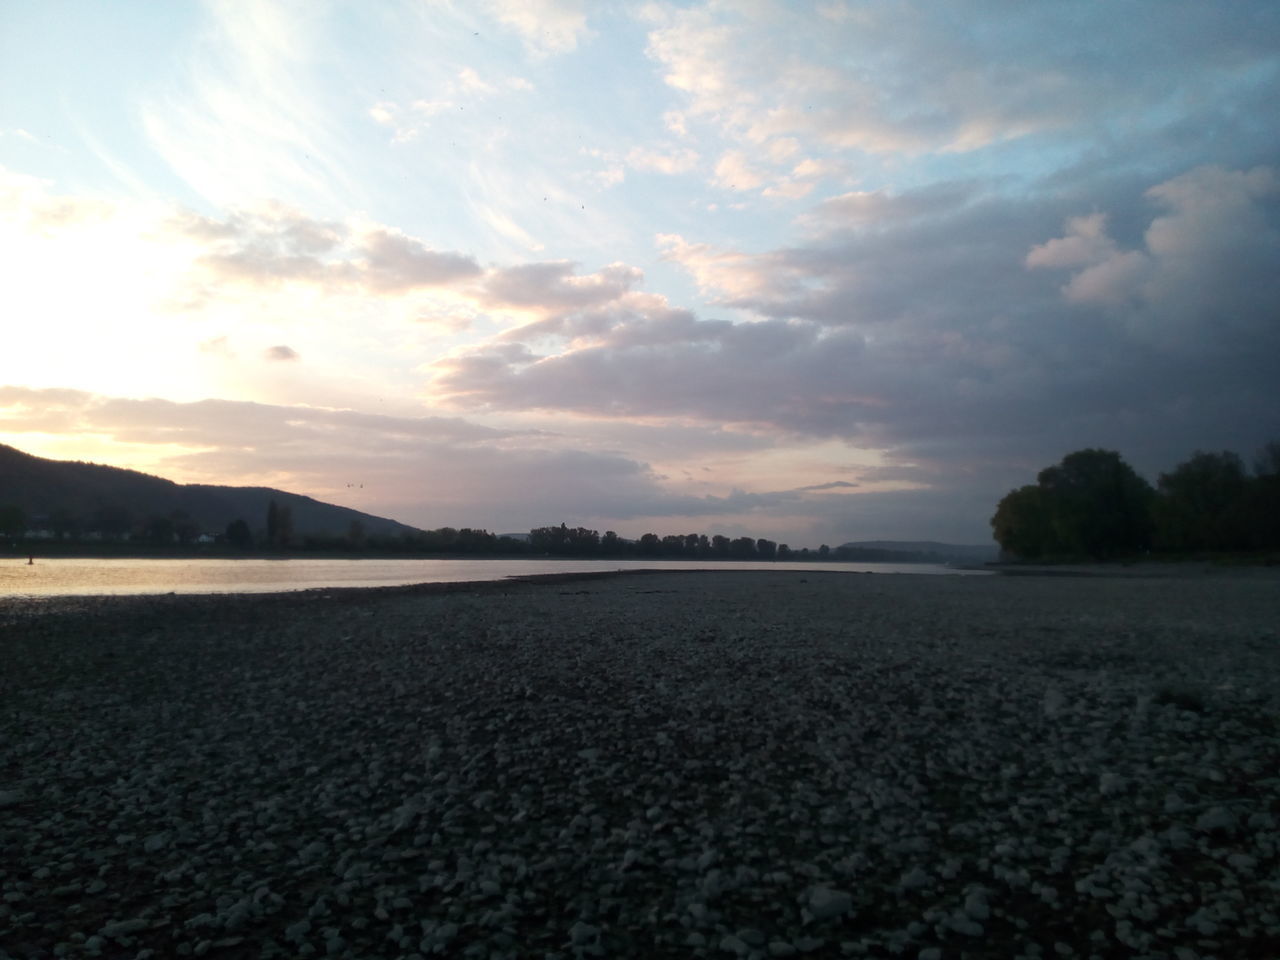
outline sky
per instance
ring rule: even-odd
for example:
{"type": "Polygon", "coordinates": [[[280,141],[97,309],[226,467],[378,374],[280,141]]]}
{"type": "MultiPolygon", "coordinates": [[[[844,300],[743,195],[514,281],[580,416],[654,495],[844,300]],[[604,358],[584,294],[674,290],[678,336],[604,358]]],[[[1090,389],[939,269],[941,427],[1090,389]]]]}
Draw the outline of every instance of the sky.
{"type": "Polygon", "coordinates": [[[41,456],[109,463],[188,482],[275,486],[427,528],[470,525],[503,534],[561,522],[630,535],[698,532],[767,537],[797,547],[877,538],[989,543],[989,519],[1002,495],[1077,448],[1116,449],[1151,481],[1199,449],[1253,454],[1280,430],[1280,4],[1132,0],[1128,2],[683,2],[245,0],[175,4],[0,0],[0,441],[41,456]]]}

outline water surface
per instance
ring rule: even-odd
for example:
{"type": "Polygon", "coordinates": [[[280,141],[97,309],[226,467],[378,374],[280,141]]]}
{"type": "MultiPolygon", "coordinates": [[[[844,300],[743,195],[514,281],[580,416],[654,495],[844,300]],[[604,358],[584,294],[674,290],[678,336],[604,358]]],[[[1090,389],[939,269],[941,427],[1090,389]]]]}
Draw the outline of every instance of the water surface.
{"type": "Polygon", "coordinates": [[[153,559],[39,558],[30,566],[25,558],[0,559],[0,597],[77,595],[187,593],[260,593],[338,587],[394,586],[419,583],[480,581],[541,574],[646,569],[686,570],[697,569],[903,573],[916,574],[983,573],[930,564],[682,561],[675,560],[411,559],[349,558],[247,559],[161,558],[153,559]]]}

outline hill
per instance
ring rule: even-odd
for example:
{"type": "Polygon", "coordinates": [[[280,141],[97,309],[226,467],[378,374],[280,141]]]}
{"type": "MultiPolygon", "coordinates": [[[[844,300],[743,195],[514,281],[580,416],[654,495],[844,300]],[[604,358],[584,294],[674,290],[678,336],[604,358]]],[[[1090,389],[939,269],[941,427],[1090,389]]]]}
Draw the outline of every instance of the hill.
{"type": "Polygon", "coordinates": [[[357,520],[368,537],[396,537],[415,529],[392,520],[268,487],[241,487],[179,483],[136,471],[98,464],[44,459],[0,443],[0,508],[19,508],[28,526],[82,533],[98,532],[112,539],[141,531],[154,518],[181,518],[198,532],[221,535],[233,521],[242,520],[255,532],[265,529],[270,501],[290,512],[294,537],[343,537],[357,520]]]}
{"type": "Polygon", "coordinates": [[[929,541],[892,541],[879,540],[843,543],[837,550],[850,554],[852,559],[867,561],[901,562],[964,563],[979,563],[992,562],[998,559],[999,545],[960,545],[929,541]]]}

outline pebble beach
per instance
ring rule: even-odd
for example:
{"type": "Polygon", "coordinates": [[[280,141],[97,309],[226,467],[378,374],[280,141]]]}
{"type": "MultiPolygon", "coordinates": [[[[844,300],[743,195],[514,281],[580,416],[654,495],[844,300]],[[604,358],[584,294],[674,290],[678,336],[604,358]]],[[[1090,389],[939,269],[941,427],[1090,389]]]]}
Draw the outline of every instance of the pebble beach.
{"type": "Polygon", "coordinates": [[[658,573],[268,595],[0,599],[0,958],[88,957],[351,958],[805,957],[1267,959],[1280,956],[1280,577],[1268,571],[1149,577],[857,575],[782,571],[658,573]]]}

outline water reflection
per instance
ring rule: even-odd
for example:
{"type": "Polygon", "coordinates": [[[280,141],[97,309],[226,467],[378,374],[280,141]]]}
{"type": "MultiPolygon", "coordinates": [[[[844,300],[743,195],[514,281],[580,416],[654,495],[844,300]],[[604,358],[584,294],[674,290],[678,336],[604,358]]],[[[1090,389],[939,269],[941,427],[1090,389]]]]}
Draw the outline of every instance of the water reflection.
{"type": "Polygon", "coordinates": [[[552,560],[330,559],[142,559],[40,558],[31,566],[25,557],[0,560],[0,596],[32,596],[183,593],[259,593],[335,587],[393,586],[417,583],[479,581],[540,574],[638,569],[699,569],[899,573],[918,574],[981,574],[986,573],[930,564],[671,561],[610,560],[552,560]]]}

